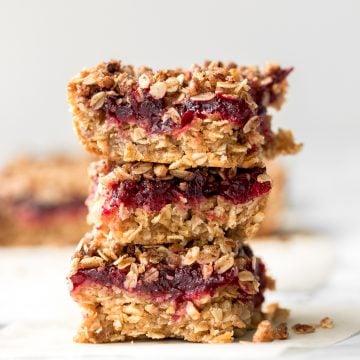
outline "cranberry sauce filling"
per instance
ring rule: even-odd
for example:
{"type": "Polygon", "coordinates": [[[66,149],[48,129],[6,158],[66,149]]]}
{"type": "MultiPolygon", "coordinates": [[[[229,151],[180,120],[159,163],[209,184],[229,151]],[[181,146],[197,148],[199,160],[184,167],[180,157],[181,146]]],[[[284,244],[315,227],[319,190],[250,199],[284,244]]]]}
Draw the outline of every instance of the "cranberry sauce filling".
{"type": "Polygon", "coordinates": [[[251,117],[256,115],[256,111],[251,109],[245,100],[241,99],[236,99],[225,95],[217,94],[210,100],[193,100],[189,99],[183,104],[174,106],[178,112],[180,117],[180,121],[175,121],[170,117],[164,117],[167,104],[164,99],[156,99],[151,96],[147,90],[142,90],[142,95],[138,96],[138,91],[134,90],[128,97],[129,103],[122,103],[118,104],[118,98],[114,96],[107,97],[104,106],[105,111],[108,119],[115,119],[119,124],[128,123],[135,123],[146,130],[149,133],[162,133],[177,132],[190,124],[195,117],[204,118],[206,114],[218,114],[222,118],[234,123],[242,128],[251,117]]]}
{"type": "MultiPolygon", "coordinates": [[[[235,286],[239,288],[239,300],[246,302],[250,301],[254,302],[255,306],[260,306],[263,301],[263,292],[266,286],[265,268],[263,264],[252,269],[251,262],[251,258],[248,258],[247,270],[253,272],[260,283],[259,292],[254,295],[248,294],[243,287],[239,287],[238,272],[238,268],[234,266],[222,274],[214,273],[209,276],[206,280],[203,276],[200,265],[196,264],[189,266],[176,267],[169,265],[160,264],[156,265],[148,265],[147,270],[155,267],[158,272],[158,277],[150,282],[145,274],[139,274],[136,286],[131,289],[127,289],[128,292],[146,295],[150,295],[153,299],[158,301],[167,300],[173,300],[179,303],[180,302],[196,299],[208,294],[212,296],[218,288],[229,286],[235,286]]],[[[73,286],[73,290],[87,282],[93,282],[108,287],[115,286],[119,288],[124,288],[124,283],[128,269],[119,269],[115,266],[102,266],[97,268],[78,270],[75,274],[70,277],[73,286]]]]}
{"type": "Polygon", "coordinates": [[[24,199],[19,199],[13,202],[12,207],[14,213],[16,213],[16,217],[21,220],[25,222],[36,222],[46,220],[58,215],[63,215],[67,214],[72,216],[73,215],[85,213],[86,209],[84,202],[86,200],[82,198],[77,198],[67,202],[58,204],[47,204],[39,202],[38,201],[26,198],[22,198],[24,199]]]}
{"type": "Polygon", "coordinates": [[[171,116],[166,116],[165,112],[168,106],[165,98],[157,99],[151,96],[148,90],[135,89],[128,94],[128,102],[118,96],[111,96],[107,97],[103,106],[107,119],[114,120],[120,125],[127,123],[136,123],[150,134],[169,133],[178,134],[191,123],[194,118],[204,118],[207,114],[219,115],[222,119],[227,120],[235,124],[241,129],[252,116],[259,115],[262,117],[266,113],[266,109],[263,105],[266,98],[270,103],[276,101],[278,95],[272,90],[273,85],[282,82],[293,69],[289,69],[279,69],[271,75],[271,80],[265,85],[259,85],[253,81],[248,81],[252,86],[250,92],[258,106],[258,109],[252,109],[244,99],[232,97],[228,95],[216,94],[209,99],[203,100],[196,100],[188,99],[184,104],[172,106],[178,111],[180,119],[174,120],[171,116]]]}
{"type": "Polygon", "coordinates": [[[150,211],[160,211],[166,204],[178,202],[182,198],[187,199],[188,203],[193,203],[205,198],[213,196],[221,196],[235,204],[244,204],[252,200],[269,192],[271,188],[271,181],[261,182],[257,180],[258,175],[263,174],[266,170],[262,168],[244,169],[237,169],[237,174],[234,176],[230,176],[231,169],[224,169],[221,177],[219,173],[210,173],[205,169],[201,169],[192,170],[191,179],[187,180],[176,178],[165,180],[159,180],[141,179],[140,181],[130,180],[126,180],[113,184],[108,198],[105,203],[103,210],[104,215],[110,215],[122,204],[129,208],[144,208],[150,211]]]}

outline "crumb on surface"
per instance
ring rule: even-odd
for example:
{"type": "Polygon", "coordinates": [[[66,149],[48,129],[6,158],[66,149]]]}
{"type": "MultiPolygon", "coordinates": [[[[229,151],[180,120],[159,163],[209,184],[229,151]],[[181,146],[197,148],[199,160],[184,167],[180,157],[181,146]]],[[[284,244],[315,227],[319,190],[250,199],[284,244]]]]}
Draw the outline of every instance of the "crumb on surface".
{"type": "Polygon", "coordinates": [[[259,323],[259,324],[256,331],[253,336],[253,342],[257,343],[262,342],[271,342],[275,340],[284,340],[288,338],[288,328],[286,323],[284,322],[280,323],[277,327],[273,327],[269,320],[264,320],[259,323]]]}
{"type": "Polygon", "coordinates": [[[298,334],[307,334],[315,332],[316,327],[310,324],[304,324],[298,323],[292,326],[292,330],[294,331],[298,334]]]}
{"type": "Polygon", "coordinates": [[[321,319],[319,323],[309,324],[304,324],[298,323],[292,326],[292,328],[296,333],[301,334],[306,334],[315,332],[317,328],[328,329],[330,329],[334,327],[334,325],[333,320],[329,317],[323,317],[325,318],[321,319]]]}
{"type": "Polygon", "coordinates": [[[334,327],[334,323],[332,319],[330,317],[326,317],[322,319],[321,318],[320,324],[319,324],[321,328],[328,329],[330,329],[334,327]]]}

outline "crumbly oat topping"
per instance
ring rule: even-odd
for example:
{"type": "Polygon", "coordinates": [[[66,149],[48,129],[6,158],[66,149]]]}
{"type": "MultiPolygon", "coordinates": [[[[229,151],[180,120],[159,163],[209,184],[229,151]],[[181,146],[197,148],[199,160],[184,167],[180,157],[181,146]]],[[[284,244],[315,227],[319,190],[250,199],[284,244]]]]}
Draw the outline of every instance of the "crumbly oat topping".
{"type": "Polygon", "coordinates": [[[102,265],[106,263],[116,266],[120,269],[124,269],[133,264],[142,265],[164,263],[175,266],[181,265],[185,266],[195,264],[202,265],[212,265],[211,272],[215,271],[220,274],[225,272],[234,265],[239,269],[239,273],[238,277],[240,282],[257,284],[257,281],[253,274],[246,268],[247,262],[243,260],[249,258],[255,261],[250,265],[255,269],[258,265],[250,249],[241,242],[226,238],[216,238],[211,244],[193,240],[187,244],[176,243],[164,245],[120,245],[115,242],[107,240],[100,231],[94,229],[91,233],[87,233],[80,242],[74,255],[72,267],[74,271],[85,268],[94,268],[102,265]]]}
{"type": "MultiPolygon", "coordinates": [[[[247,99],[252,107],[272,105],[278,109],[283,102],[287,86],[286,76],[292,69],[282,69],[278,64],[269,64],[262,69],[254,66],[248,67],[231,64],[224,64],[220,62],[205,62],[203,66],[195,65],[190,71],[178,69],[153,71],[147,68],[124,65],[119,61],[114,60],[107,63],[103,63],[95,67],[84,70],[69,83],[69,91],[75,91],[83,98],[91,99],[101,91],[105,91],[111,96],[115,94],[122,96],[126,95],[129,91],[137,87],[143,90],[149,90],[151,95],[156,99],[161,99],[165,97],[168,103],[179,102],[179,98],[190,98],[198,100],[208,100],[212,93],[220,93],[247,99]]],[[[94,99],[93,103],[98,104],[94,99]]]]}

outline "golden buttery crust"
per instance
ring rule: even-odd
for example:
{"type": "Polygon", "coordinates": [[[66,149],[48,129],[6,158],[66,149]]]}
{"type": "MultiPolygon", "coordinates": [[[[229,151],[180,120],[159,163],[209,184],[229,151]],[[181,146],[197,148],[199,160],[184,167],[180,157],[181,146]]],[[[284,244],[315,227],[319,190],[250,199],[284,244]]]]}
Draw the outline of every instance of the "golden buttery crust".
{"type": "Polygon", "coordinates": [[[82,343],[100,343],[125,341],[137,339],[151,339],[156,340],[168,338],[184,339],[191,342],[214,343],[227,343],[244,334],[246,330],[255,328],[257,323],[263,318],[260,311],[254,309],[251,303],[243,303],[237,300],[232,288],[226,288],[219,291],[212,297],[199,300],[197,305],[190,301],[181,304],[182,315],[178,317],[176,308],[173,302],[166,301],[159,304],[155,304],[145,297],[141,297],[120,290],[115,287],[111,288],[98,285],[80,287],[72,296],[83,308],[84,317],[74,341],[82,343]]]}

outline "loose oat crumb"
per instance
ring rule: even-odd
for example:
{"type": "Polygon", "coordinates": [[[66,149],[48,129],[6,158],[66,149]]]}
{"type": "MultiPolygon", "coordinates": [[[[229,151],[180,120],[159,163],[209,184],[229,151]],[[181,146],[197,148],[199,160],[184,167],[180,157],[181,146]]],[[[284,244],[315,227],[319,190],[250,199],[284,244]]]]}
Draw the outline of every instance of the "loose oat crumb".
{"type": "Polygon", "coordinates": [[[256,332],[254,333],[252,341],[256,343],[257,342],[270,342],[274,340],[273,331],[271,324],[268,320],[264,320],[259,323],[256,332]]]}
{"type": "Polygon", "coordinates": [[[252,341],[256,343],[261,342],[271,342],[275,340],[284,340],[288,338],[288,331],[287,324],[284,322],[280,324],[276,327],[273,327],[270,322],[271,321],[265,320],[264,320],[260,322],[254,335],[252,341]]]}
{"type": "Polygon", "coordinates": [[[334,327],[334,325],[333,321],[330,317],[327,317],[323,318],[320,322],[320,327],[326,329],[330,329],[334,327]]]}
{"type": "Polygon", "coordinates": [[[319,323],[309,324],[295,324],[292,328],[296,333],[300,334],[304,334],[311,333],[315,332],[317,328],[330,329],[334,327],[334,325],[333,320],[329,317],[323,317],[325,318],[321,319],[319,323]]]}
{"type": "Polygon", "coordinates": [[[278,326],[274,328],[274,338],[277,340],[286,340],[288,337],[289,336],[287,323],[283,322],[281,322],[278,326]]]}
{"type": "Polygon", "coordinates": [[[315,332],[315,328],[313,325],[309,324],[304,324],[298,323],[292,326],[293,331],[294,331],[298,334],[307,334],[315,332]]]}

